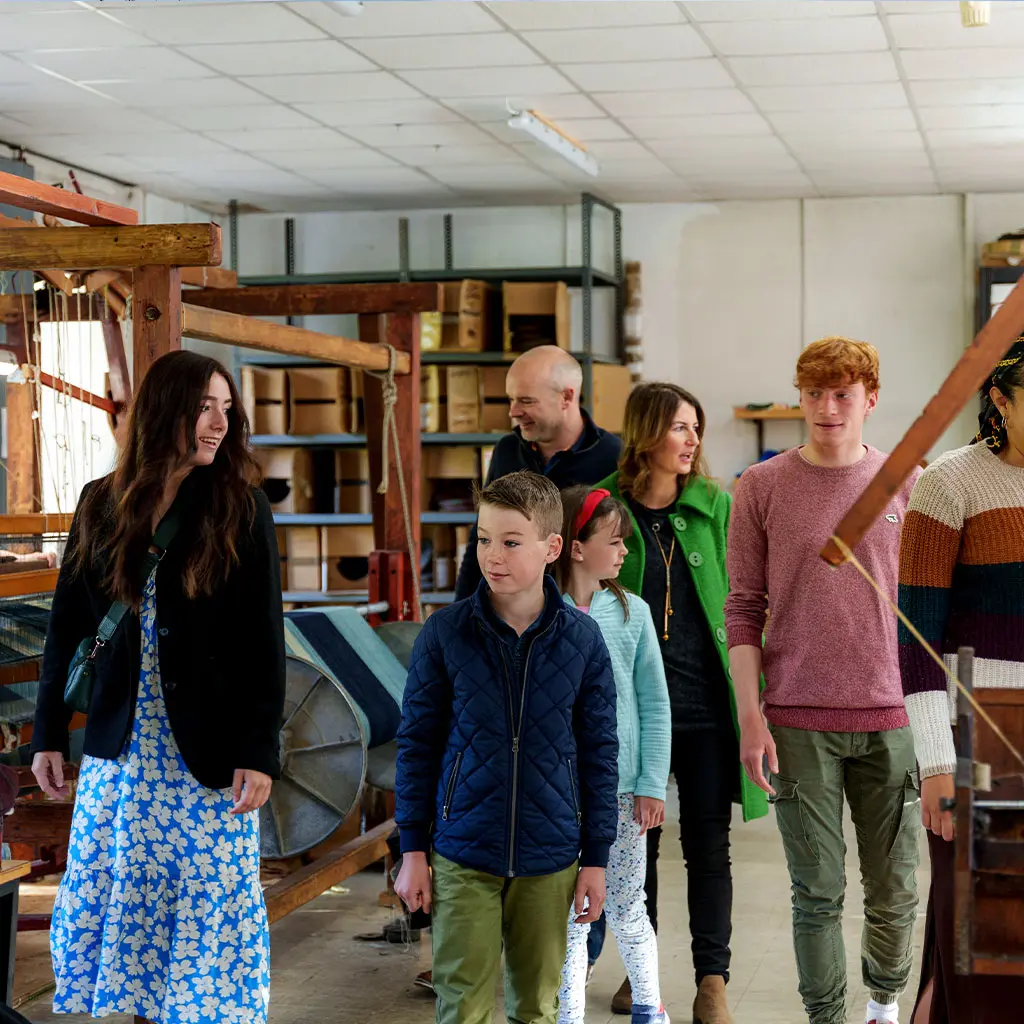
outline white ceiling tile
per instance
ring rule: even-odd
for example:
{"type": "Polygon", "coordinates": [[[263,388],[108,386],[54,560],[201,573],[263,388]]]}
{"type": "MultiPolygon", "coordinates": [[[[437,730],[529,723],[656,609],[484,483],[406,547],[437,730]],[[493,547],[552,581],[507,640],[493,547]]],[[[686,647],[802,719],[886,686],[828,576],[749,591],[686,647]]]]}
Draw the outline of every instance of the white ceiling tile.
{"type": "Polygon", "coordinates": [[[800,19],[813,17],[824,18],[871,15],[875,13],[875,4],[859,0],[785,0],[779,3],[768,0],[699,0],[699,2],[689,2],[684,5],[695,20],[702,22],[765,21],[775,21],[787,19],[800,19]]]}
{"type": "MultiPolygon", "coordinates": [[[[665,162],[674,171],[684,176],[692,174],[705,178],[735,168],[735,158],[725,155],[695,151],[685,155],[677,155],[667,158],[665,162]]],[[[800,166],[787,152],[761,152],[747,157],[750,173],[758,174],[763,170],[800,171],[800,166]]]]}
{"type": "Polygon", "coordinates": [[[434,168],[440,166],[464,164],[475,165],[490,163],[506,163],[513,159],[507,147],[496,144],[454,146],[452,145],[395,147],[384,147],[383,152],[400,163],[412,167],[434,168]]]}
{"type": "Polygon", "coordinates": [[[565,65],[563,71],[583,89],[589,92],[613,91],[620,92],[640,92],[654,90],[681,90],[699,88],[728,87],[734,84],[724,67],[715,59],[698,59],[684,61],[620,62],[565,65]]]}
{"type": "Polygon", "coordinates": [[[898,81],[898,75],[892,55],[887,52],[878,53],[782,56],[774,57],[736,57],[729,61],[731,67],[743,83],[749,86],[800,85],[824,85],[850,83],[898,81]]]}
{"type": "MultiPolygon", "coordinates": [[[[324,33],[310,23],[277,3],[247,3],[243,11],[230,5],[205,3],[193,5],[136,3],[111,13],[110,17],[152,40],[170,45],[260,42],[280,42],[295,40],[323,38],[324,33]]],[[[109,17],[103,23],[109,24],[109,17]]]]}
{"type": "Polygon", "coordinates": [[[619,123],[607,118],[588,118],[586,119],[562,119],[558,121],[558,127],[572,138],[583,142],[624,140],[630,138],[629,134],[619,123]]]}
{"type": "Polygon", "coordinates": [[[0,86],[11,83],[29,83],[39,79],[39,71],[16,58],[0,54],[0,86]]]}
{"type": "Polygon", "coordinates": [[[139,46],[127,48],[99,48],[37,51],[20,55],[22,59],[76,81],[89,81],[119,79],[186,79],[210,77],[215,73],[167,48],[155,46],[139,46]]]}
{"type": "Polygon", "coordinates": [[[8,111],[13,118],[27,123],[23,134],[38,136],[72,133],[97,132],[102,134],[93,144],[97,151],[103,151],[104,137],[107,133],[154,133],[173,129],[166,121],[139,111],[129,110],[106,101],[99,101],[90,107],[75,108],[67,107],[43,107],[27,111],[14,110],[8,111]]]}
{"type": "Polygon", "coordinates": [[[1024,125],[1024,104],[1003,104],[1001,105],[977,105],[942,107],[925,107],[920,110],[922,123],[926,130],[941,129],[1008,127],[1024,125]]]}
{"type": "Polygon", "coordinates": [[[457,95],[461,93],[479,96],[504,96],[514,93],[530,92],[547,93],[572,92],[576,91],[569,81],[551,66],[535,66],[482,68],[478,69],[422,70],[403,72],[401,77],[418,89],[431,96],[457,95]]]}
{"type": "Polygon", "coordinates": [[[592,94],[593,99],[615,117],[648,116],[663,117],[742,113],[754,113],[754,108],[747,96],[737,88],[679,90],[675,91],[623,93],[599,92],[592,94]]]}
{"type": "Polygon", "coordinates": [[[220,77],[203,79],[122,81],[98,82],[91,84],[96,91],[129,106],[148,107],[227,105],[267,104],[266,97],[232,79],[220,77]]]}
{"type": "Polygon", "coordinates": [[[588,98],[581,93],[567,92],[562,94],[514,93],[507,96],[470,96],[459,98],[441,97],[439,102],[474,121],[492,121],[501,117],[507,117],[506,100],[516,110],[535,109],[552,119],[575,118],[600,118],[605,113],[588,98]]]}
{"type": "Polygon", "coordinates": [[[103,151],[108,153],[127,156],[142,163],[145,158],[163,155],[172,156],[190,156],[195,158],[197,165],[201,164],[207,154],[215,152],[223,152],[226,148],[216,141],[194,133],[176,132],[166,132],[159,134],[150,134],[128,132],[121,134],[113,134],[99,141],[103,151]]]}
{"type": "Polygon", "coordinates": [[[516,2],[512,0],[502,0],[488,5],[501,20],[517,30],[579,29],[644,25],[673,24],[683,21],[683,16],[676,4],[665,0],[631,0],[627,3],[589,2],[582,0],[575,2],[516,2]]]}
{"type": "Polygon", "coordinates": [[[649,140],[660,140],[720,135],[733,136],[758,135],[771,135],[771,127],[759,113],[679,117],[647,117],[623,118],[624,123],[638,137],[649,140]]]}
{"type": "Polygon", "coordinates": [[[851,130],[856,131],[912,131],[916,129],[916,122],[909,107],[868,110],[849,109],[845,110],[822,110],[779,112],[770,114],[768,118],[780,134],[807,134],[817,131],[851,130]]]}
{"type": "Polygon", "coordinates": [[[1,114],[0,115],[0,133],[15,131],[19,132],[25,129],[27,125],[25,121],[20,121],[1,114]]]}
{"type": "Polygon", "coordinates": [[[385,71],[333,74],[308,74],[247,77],[242,79],[246,84],[284,103],[317,103],[331,101],[348,101],[403,99],[416,97],[416,91],[400,79],[385,71]]]}
{"type": "Polygon", "coordinates": [[[342,15],[331,3],[303,1],[285,5],[299,16],[312,22],[333,36],[347,39],[398,36],[416,36],[461,33],[494,32],[502,27],[481,5],[474,3],[440,3],[434,2],[384,3],[379,1],[367,3],[358,18],[342,15]]]}
{"type": "Polygon", "coordinates": [[[552,62],[581,63],[606,61],[655,60],[674,60],[712,56],[710,50],[690,25],[643,26],[532,32],[523,34],[526,41],[552,62]]]}
{"type": "Polygon", "coordinates": [[[342,150],[358,148],[358,144],[328,127],[318,127],[299,128],[235,130],[218,130],[215,137],[225,144],[248,152],[294,151],[318,151],[328,156],[342,150]]]}
{"type": "Polygon", "coordinates": [[[374,150],[353,146],[353,148],[331,150],[257,151],[253,154],[268,163],[294,170],[304,174],[310,170],[354,169],[396,166],[396,161],[374,150]]]}
{"type": "Polygon", "coordinates": [[[817,85],[810,89],[803,86],[772,86],[754,87],[749,90],[752,99],[763,112],[774,112],[812,110],[831,110],[894,108],[906,107],[908,102],[903,85],[897,81],[837,85],[817,85]]]}
{"type": "Polygon", "coordinates": [[[650,160],[654,159],[646,148],[639,142],[635,140],[609,141],[596,141],[587,143],[586,147],[599,162],[610,161],[620,161],[624,162],[650,160]]]}
{"type": "Polygon", "coordinates": [[[0,23],[0,50],[9,51],[104,47],[139,47],[147,45],[147,40],[125,27],[93,11],[80,9],[56,12],[29,12],[30,4],[22,4],[23,13],[4,15],[0,23]]]}
{"type": "Polygon", "coordinates": [[[941,172],[946,173],[951,171],[969,172],[973,169],[1001,171],[1010,171],[1015,174],[1022,175],[1019,169],[1024,163],[1024,139],[1016,143],[988,146],[968,146],[960,145],[936,147],[932,151],[936,168],[941,172]]]}
{"type": "Polygon", "coordinates": [[[774,170],[758,168],[756,175],[738,171],[734,173],[718,173],[706,176],[692,173],[683,176],[688,185],[701,192],[709,192],[721,194],[720,190],[741,190],[747,188],[752,188],[758,191],[784,189],[796,189],[803,195],[805,189],[809,194],[813,189],[812,181],[799,171],[774,170]]]}
{"type": "MultiPolygon", "coordinates": [[[[600,171],[599,179],[602,189],[608,180],[620,180],[626,178],[650,180],[675,176],[666,164],[645,150],[631,150],[631,155],[625,158],[613,156],[602,157],[599,161],[600,171]]],[[[516,143],[513,148],[533,164],[561,180],[580,180],[594,182],[586,174],[564,159],[536,142],[516,143]]]]}
{"type": "Polygon", "coordinates": [[[231,106],[203,106],[153,109],[153,113],[190,130],[215,132],[219,130],[268,129],[315,127],[314,122],[298,112],[282,105],[266,103],[261,105],[231,106]]]}
{"type": "Polygon", "coordinates": [[[920,172],[932,167],[929,156],[922,144],[921,148],[892,151],[850,150],[839,151],[826,149],[801,152],[801,164],[810,173],[817,171],[841,171],[845,168],[853,175],[865,176],[874,173],[885,176],[889,171],[901,174],[913,170],[920,172]]]}
{"type": "Polygon", "coordinates": [[[862,53],[888,50],[888,43],[880,21],[875,17],[813,18],[805,20],[751,21],[705,24],[704,30],[712,45],[724,56],[751,56],[791,54],[862,53]]]}
{"type": "Polygon", "coordinates": [[[431,185],[430,179],[415,169],[397,166],[377,169],[312,169],[304,172],[304,176],[329,187],[346,188],[358,188],[379,186],[382,190],[386,188],[412,188],[427,187],[431,185]]]}
{"type": "Polygon", "coordinates": [[[682,139],[654,141],[649,144],[651,150],[666,159],[680,159],[724,160],[731,163],[753,160],[784,158],[791,159],[785,147],[777,137],[772,135],[757,136],[707,136],[682,139]]]}
{"type": "Polygon", "coordinates": [[[923,140],[919,132],[855,132],[838,130],[834,132],[819,131],[809,135],[786,135],[785,142],[799,158],[813,159],[823,154],[839,153],[923,151],[923,140]]]}
{"type": "Polygon", "coordinates": [[[296,104],[296,108],[311,117],[326,124],[341,128],[358,125],[414,123],[425,124],[436,124],[461,121],[460,115],[431,100],[423,99],[408,99],[402,100],[364,101],[359,102],[296,104]]]}
{"type": "MultiPolygon", "coordinates": [[[[909,50],[901,51],[901,60],[907,77],[911,80],[940,80],[986,78],[1012,79],[1020,76],[1021,64],[1021,49],[982,49],[909,50]]],[[[987,29],[975,29],[966,31],[987,31],[987,29]]]]}
{"type": "Polygon", "coordinates": [[[792,199],[817,196],[817,190],[809,180],[806,185],[800,184],[787,185],[787,184],[761,186],[754,184],[713,183],[697,190],[703,199],[710,201],[722,201],[739,200],[754,201],[792,199]]]}
{"type": "Polygon", "coordinates": [[[902,168],[890,167],[882,169],[857,169],[837,165],[831,168],[820,168],[808,171],[810,178],[818,184],[832,187],[846,185],[851,187],[864,186],[873,183],[882,183],[890,185],[901,183],[935,185],[935,178],[929,168],[912,167],[902,168]]]}
{"type": "MultiPolygon", "coordinates": [[[[41,12],[68,11],[81,10],[80,5],[72,0],[50,2],[50,0],[32,0],[31,10],[35,13],[41,12]]],[[[25,0],[6,0],[0,3],[0,15],[19,14],[25,13],[27,6],[25,0]]]]}
{"type": "Polygon", "coordinates": [[[491,141],[487,134],[474,125],[461,122],[457,123],[426,125],[404,124],[347,126],[344,133],[366,144],[376,146],[488,145],[491,141]]]}
{"type": "MultiPolygon", "coordinates": [[[[205,154],[202,159],[202,171],[265,172],[277,170],[248,154],[227,150],[205,154]]],[[[136,161],[140,166],[163,173],[183,173],[193,180],[200,180],[197,176],[200,170],[196,165],[195,156],[190,153],[150,153],[137,156],[136,161]]]]}
{"type": "Polygon", "coordinates": [[[927,132],[929,143],[935,149],[954,147],[955,148],[974,145],[978,146],[1016,144],[1024,142],[1024,125],[1014,126],[982,128],[948,129],[934,129],[927,132]]]}
{"type": "Polygon", "coordinates": [[[635,184],[628,182],[616,182],[601,186],[607,192],[611,201],[619,204],[638,203],[670,203],[693,202],[700,200],[699,194],[691,189],[680,178],[670,177],[664,181],[646,182],[635,184]]]}
{"type": "Polygon", "coordinates": [[[909,84],[914,99],[919,107],[938,106],[956,106],[974,104],[1024,103],[1024,78],[1004,79],[940,81],[916,81],[909,84]]]}
{"type": "Polygon", "coordinates": [[[497,186],[514,190],[551,187],[554,183],[551,177],[537,168],[521,163],[510,161],[504,164],[490,164],[453,166],[433,168],[430,174],[444,184],[461,189],[475,190],[480,188],[497,186]]]}
{"type": "Polygon", "coordinates": [[[944,49],[1005,47],[1024,44],[1024,11],[1004,10],[1004,3],[995,3],[993,11],[993,17],[989,27],[965,30],[953,11],[891,16],[889,23],[897,46],[904,49],[944,49]]]}
{"type": "Polygon", "coordinates": [[[542,58],[519,39],[506,31],[485,34],[439,36],[419,36],[352,40],[350,45],[380,65],[391,70],[425,69],[477,68],[542,64],[542,58]]]}
{"type": "Polygon", "coordinates": [[[80,86],[67,82],[33,69],[28,69],[35,77],[29,81],[0,84],[0,109],[56,107],[75,107],[92,104],[108,102],[106,97],[99,96],[91,86],[80,86]]]}
{"type": "Polygon", "coordinates": [[[182,52],[205,65],[222,73],[234,76],[288,74],[310,74],[373,70],[373,64],[338,41],[331,38],[311,41],[225,44],[182,47],[182,52]]]}
{"type": "Polygon", "coordinates": [[[881,180],[856,181],[851,183],[831,185],[824,183],[816,183],[819,195],[824,198],[876,196],[882,197],[908,195],[930,195],[940,193],[940,188],[933,178],[929,180],[888,182],[881,180]]]}

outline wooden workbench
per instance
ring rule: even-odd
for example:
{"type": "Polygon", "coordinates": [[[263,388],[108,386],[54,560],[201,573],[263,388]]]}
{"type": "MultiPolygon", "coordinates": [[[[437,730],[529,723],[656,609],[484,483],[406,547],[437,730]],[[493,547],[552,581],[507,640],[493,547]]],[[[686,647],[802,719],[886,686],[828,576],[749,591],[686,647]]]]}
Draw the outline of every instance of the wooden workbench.
{"type": "Polygon", "coordinates": [[[18,900],[20,879],[30,873],[31,866],[28,861],[7,860],[0,862],[0,1001],[10,1006],[13,990],[18,912],[18,900]]]}

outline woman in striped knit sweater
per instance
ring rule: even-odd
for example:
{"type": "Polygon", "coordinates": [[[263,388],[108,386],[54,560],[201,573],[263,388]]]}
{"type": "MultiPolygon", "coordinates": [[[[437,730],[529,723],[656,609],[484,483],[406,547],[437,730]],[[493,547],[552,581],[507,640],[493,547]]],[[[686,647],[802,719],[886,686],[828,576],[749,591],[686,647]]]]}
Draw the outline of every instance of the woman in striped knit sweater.
{"type": "MultiPolygon", "coordinates": [[[[975,651],[974,684],[978,687],[1024,687],[1024,337],[1019,338],[984,387],[980,432],[971,445],[944,454],[923,473],[913,491],[903,527],[899,572],[899,602],[902,610],[955,673],[957,648],[970,645],[975,651]]],[[[902,682],[922,780],[922,814],[930,845],[932,874],[921,988],[912,1024],[992,1024],[1009,1020],[1008,1009],[1024,1000],[1024,983],[1020,979],[957,977],[953,965],[953,818],[940,801],[954,796],[955,749],[951,721],[955,700],[944,674],[901,624],[899,638],[902,682]]]]}

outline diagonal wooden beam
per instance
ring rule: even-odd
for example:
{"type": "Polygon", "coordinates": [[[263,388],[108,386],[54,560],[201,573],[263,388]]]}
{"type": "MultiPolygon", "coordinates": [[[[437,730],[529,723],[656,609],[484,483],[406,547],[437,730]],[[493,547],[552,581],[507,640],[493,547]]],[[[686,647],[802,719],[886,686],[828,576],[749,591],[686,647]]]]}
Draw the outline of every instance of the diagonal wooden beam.
{"type": "MultiPolygon", "coordinates": [[[[1014,288],[976,337],[917,419],[891,453],[876,475],[835,530],[835,534],[852,550],[864,536],[895,494],[969,401],[973,398],[1024,328],[1024,278],[1014,288]]],[[[822,558],[835,565],[843,565],[846,556],[832,539],[820,553],[822,558]]]]}
{"type": "Polygon", "coordinates": [[[107,316],[101,321],[107,358],[110,389],[113,401],[125,408],[131,399],[132,393],[131,382],[127,363],[123,332],[120,322],[115,317],[107,316]]]}
{"type": "Polygon", "coordinates": [[[189,304],[209,307],[252,316],[340,315],[387,313],[416,313],[443,310],[443,284],[425,282],[420,283],[340,284],[261,286],[221,289],[209,288],[187,294],[189,304]]]}
{"type": "Polygon", "coordinates": [[[42,386],[47,387],[87,404],[92,405],[111,415],[116,415],[120,410],[120,406],[111,400],[94,394],[68,382],[60,380],[45,372],[29,369],[26,378],[37,380],[42,386]]]}
{"type": "MultiPolygon", "coordinates": [[[[388,369],[388,351],[382,345],[328,335],[299,328],[275,324],[228,312],[183,304],[183,335],[194,338],[251,348],[306,357],[362,369],[383,370],[388,369]]],[[[411,365],[409,352],[397,352],[396,373],[409,374],[411,365]]]]}
{"type": "Polygon", "coordinates": [[[123,227],[101,227],[85,229],[72,227],[7,229],[0,233],[0,270],[14,270],[125,268],[152,265],[184,266],[219,265],[222,257],[221,229],[215,223],[200,224],[165,224],[123,227]]]}
{"type": "MultiPolygon", "coordinates": [[[[183,267],[181,277],[183,285],[191,286],[197,289],[234,289],[238,287],[237,273],[228,269],[217,267],[183,267]]],[[[207,303],[198,303],[202,306],[207,303]]],[[[195,293],[189,292],[190,296],[195,293]]]]}
{"type": "Polygon", "coordinates": [[[48,214],[87,225],[134,225],[138,223],[138,213],[134,210],[0,171],[0,202],[22,209],[48,214]]]}

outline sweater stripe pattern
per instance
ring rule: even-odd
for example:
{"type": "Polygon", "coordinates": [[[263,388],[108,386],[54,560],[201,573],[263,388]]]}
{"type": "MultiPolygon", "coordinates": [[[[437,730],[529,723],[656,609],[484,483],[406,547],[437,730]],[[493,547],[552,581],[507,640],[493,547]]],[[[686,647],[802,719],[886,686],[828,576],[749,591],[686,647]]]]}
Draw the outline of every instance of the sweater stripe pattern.
{"type": "MultiPolygon", "coordinates": [[[[1024,469],[1008,465],[980,442],[944,454],[924,471],[912,494],[902,532],[899,573],[899,606],[955,675],[958,648],[969,645],[975,652],[973,683],[976,688],[1024,688],[1024,469]]],[[[953,773],[957,759],[950,724],[956,709],[956,688],[901,622],[898,633],[901,678],[922,776],[953,773]]]]}

